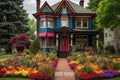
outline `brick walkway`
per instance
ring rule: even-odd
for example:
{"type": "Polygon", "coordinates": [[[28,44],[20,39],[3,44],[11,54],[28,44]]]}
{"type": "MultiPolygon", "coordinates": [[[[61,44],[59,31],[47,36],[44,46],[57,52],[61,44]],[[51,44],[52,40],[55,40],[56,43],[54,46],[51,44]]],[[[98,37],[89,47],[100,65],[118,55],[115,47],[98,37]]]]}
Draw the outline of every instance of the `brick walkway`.
{"type": "Polygon", "coordinates": [[[55,80],[75,80],[74,75],[73,69],[72,71],[69,66],[66,58],[59,58],[58,63],[56,69],[55,76],[55,80]]]}

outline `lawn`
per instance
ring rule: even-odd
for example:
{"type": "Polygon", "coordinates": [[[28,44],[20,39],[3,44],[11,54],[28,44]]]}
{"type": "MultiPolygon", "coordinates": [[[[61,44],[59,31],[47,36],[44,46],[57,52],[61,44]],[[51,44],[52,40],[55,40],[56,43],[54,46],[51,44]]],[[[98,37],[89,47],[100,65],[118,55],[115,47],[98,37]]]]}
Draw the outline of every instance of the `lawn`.
{"type": "Polygon", "coordinates": [[[0,78],[0,80],[30,80],[32,79],[24,78],[0,78]]]}
{"type": "Polygon", "coordinates": [[[106,80],[120,80],[120,77],[115,77],[117,78],[109,79],[103,79],[106,80]]]}

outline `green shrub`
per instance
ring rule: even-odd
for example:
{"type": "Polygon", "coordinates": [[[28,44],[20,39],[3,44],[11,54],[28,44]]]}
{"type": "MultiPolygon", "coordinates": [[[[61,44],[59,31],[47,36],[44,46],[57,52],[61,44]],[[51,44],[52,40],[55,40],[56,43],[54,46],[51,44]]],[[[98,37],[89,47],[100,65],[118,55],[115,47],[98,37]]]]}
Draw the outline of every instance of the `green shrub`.
{"type": "Polygon", "coordinates": [[[115,47],[111,45],[107,45],[105,48],[105,50],[110,51],[110,53],[114,53],[115,52],[114,48],[115,47]]]}
{"type": "Polygon", "coordinates": [[[40,43],[39,43],[37,38],[35,38],[31,44],[30,47],[30,51],[35,54],[36,53],[39,51],[40,47],[40,43]]]}

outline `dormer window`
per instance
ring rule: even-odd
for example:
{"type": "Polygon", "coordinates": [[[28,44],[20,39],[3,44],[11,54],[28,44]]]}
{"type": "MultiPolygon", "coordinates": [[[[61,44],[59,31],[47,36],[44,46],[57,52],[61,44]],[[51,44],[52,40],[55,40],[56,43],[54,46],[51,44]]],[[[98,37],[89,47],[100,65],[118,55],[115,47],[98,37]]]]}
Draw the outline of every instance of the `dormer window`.
{"type": "Polygon", "coordinates": [[[80,18],[76,19],[76,28],[88,28],[88,19],[83,18],[80,18]]]}
{"type": "Polygon", "coordinates": [[[66,6],[64,4],[62,7],[62,14],[66,14],[67,12],[66,6]]]}

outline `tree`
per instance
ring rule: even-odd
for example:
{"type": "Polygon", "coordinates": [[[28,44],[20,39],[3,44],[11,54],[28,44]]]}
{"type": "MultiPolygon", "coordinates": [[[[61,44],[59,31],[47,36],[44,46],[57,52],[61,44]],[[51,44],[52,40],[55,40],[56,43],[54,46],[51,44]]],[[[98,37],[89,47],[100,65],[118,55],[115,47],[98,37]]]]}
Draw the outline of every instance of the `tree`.
{"type": "Polygon", "coordinates": [[[98,8],[98,4],[99,4],[101,0],[89,0],[88,7],[87,8],[95,12],[96,12],[97,8],[98,8]]]}
{"type": "Polygon", "coordinates": [[[24,49],[28,49],[30,45],[30,41],[28,35],[26,34],[21,34],[14,37],[11,37],[9,41],[11,45],[12,50],[14,51],[15,50],[22,52],[24,49]]]}
{"type": "Polygon", "coordinates": [[[98,9],[97,10],[97,18],[98,26],[102,28],[109,28],[113,30],[115,28],[119,26],[120,26],[120,0],[102,0],[99,5],[98,9]]]}
{"type": "Polygon", "coordinates": [[[35,33],[36,29],[36,23],[34,19],[33,19],[29,21],[28,24],[30,29],[29,32],[29,38],[32,40],[34,40],[36,35],[35,33]]]}
{"type": "MultiPolygon", "coordinates": [[[[108,28],[110,28],[112,30],[117,29],[115,28],[120,26],[120,0],[102,0],[99,4],[99,6],[97,10],[97,18],[98,26],[103,29],[108,28]]],[[[114,45],[116,53],[120,53],[118,51],[117,45],[118,45],[116,36],[114,40],[114,45]]]]}
{"type": "Polygon", "coordinates": [[[8,45],[9,39],[9,38],[18,34],[22,33],[26,33],[29,29],[27,23],[29,19],[28,20],[28,15],[24,9],[23,8],[23,0],[0,0],[0,48],[3,48],[8,49],[9,47],[9,43],[8,45]]]}
{"type": "Polygon", "coordinates": [[[30,47],[30,51],[35,54],[36,53],[39,51],[40,47],[40,43],[39,43],[37,38],[35,38],[31,44],[30,47]]]}

